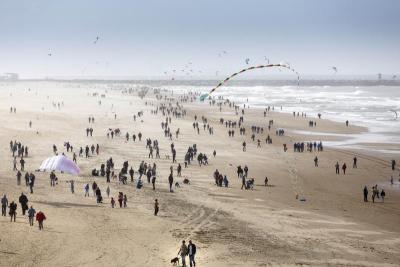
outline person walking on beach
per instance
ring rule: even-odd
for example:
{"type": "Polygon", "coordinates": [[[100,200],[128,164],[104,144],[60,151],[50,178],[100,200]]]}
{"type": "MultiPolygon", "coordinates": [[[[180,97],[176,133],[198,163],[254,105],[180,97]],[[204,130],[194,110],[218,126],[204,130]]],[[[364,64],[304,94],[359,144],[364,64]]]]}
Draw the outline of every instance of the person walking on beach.
{"type": "Polygon", "coordinates": [[[13,162],[13,171],[16,171],[17,169],[17,161],[16,157],[14,157],[13,162]]]}
{"type": "Polygon", "coordinates": [[[20,162],[21,167],[21,171],[25,171],[24,170],[25,161],[23,157],[21,157],[20,162]]]}
{"type": "Polygon", "coordinates": [[[30,226],[33,226],[34,222],[34,220],[36,213],[35,208],[34,210],[33,206],[31,206],[28,211],[28,218],[30,226]]]}
{"type": "Polygon", "coordinates": [[[368,190],[366,185],[363,190],[364,200],[364,202],[368,202],[368,190]]]}
{"type": "Polygon", "coordinates": [[[127,196],[128,195],[124,194],[123,199],[123,207],[126,208],[127,206],[127,196]]]}
{"type": "Polygon", "coordinates": [[[70,180],[70,189],[72,194],[74,194],[74,180],[70,180]]]}
{"type": "Polygon", "coordinates": [[[153,190],[155,190],[155,188],[156,176],[153,176],[151,181],[152,183],[153,190]]]}
{"type": "Polygon", "coordinates": [[[110,200],[111,206],[113,209],[115,206],[115,201],[113,197],[111,197],[111,202],[110,200]]]}
{"type": "Polygon", "coordinates": [[[21,204],[22,214],[23,215],[25,215],[26,210],[28,210],[28,204],[27,206],[28,200],[28,199],[22,192],[21,195],[19,198],[19,203],[21,204]]]}
{"type": "Polygon", "coordinates": [[[182,176],[182,167],[180,163],[178,163],[177,170],[177,176],[180,177],[182,176]]]}
{"type": "Polygon", "coordinates": [[[344,174],[346,173],[347,166],[345,162],[342,166],[343,175],[344,174]]]}
{"type": "Polygon", "coordinates": [[[354,157],[353,160],[353,168],[357,168],[357,157],[354,157]]]}
{"type": "Polygon", "coordinates": [[[245,140],[242,144],[243,148],[243,150],[242,148],[243,152],[246,152],[246,144],[245,140]]]}
{"type": "Polygon", "coordinates": [[[182,263],[182,267],[186,267],[186,256],[188,253],[188,248],[186,244],[185,243],[185,239],[184,241],[183,239],[182,244],[178,253],[181,257],[182,263]]]}
{"type": "Polygon", "coordinates": [[[46,218],[45,214],[41,211],[39,211],[36,215],[36,219],[38,222],[39,226],[39,230],[43,230],[43,221],[47,219],[46,218]]]}
{"type": "Polygon", "coordinates": [[[372,201],[374,204],[375,197],[376,195],[374,185],[372,188],[372,201]]]}
{"type": "Polygon", "coordinates": [[[246,189],[246,176],[244,175],[242,175],[242,183],[241,190],[243,190],[243,188],[246,189]]]}
{"type": "Polygon", "coordinates": [[[393,158],[393,160],[391,162],[392,171],[394,171],[395,170],[396,162],[393,158]]]}
{"type": "Polygon", "coordinates": [[[133,168],[131,167],[129,171],[130,179],[131,177],[131,182],[133,182],[134,172],[133,168]]]}
{"type": "Polygon", "coordinates": [[[386,194],[384,190],[385,189],[382,189],[380,195],[382,199],[382,202],[384,202],[384,197],[385,199],[386,194]]]}
{"type": "Polygon", "coordinates": [[[193,244],[191,240],[189,240],[188,245],[188,251],[189,261],[190,267],[194,267],[196,266],[195,257],[196,251],[196,247],[194,243],[193,244]]]}
{"type": "Polygon", "coordinates": [[[157,216],[159,211],[159,206],[158,199],[155,199],[154,208],[154,216],[157,216]]]}
{"type": "Polygon", "coordinates": [[[171,172],[168,178],[170,191],[172,193],[173,192],[172,188],[173,182],[173,176],[171,172]]]}
{"type": "Polygon", "coordinates": [[[2,216],[6,216],[6,212],[8,204],[8,200],[5,194],[4,194],[1,200],[2,212],[2,216]]]}
{"type": "Polygon", "coordinates": [[[121,192],[119,192],[118,199],[119,205],[121,209],[122,207],[123,197],[123,193],[121,192]]]}
{"type": "Polygon", "coordinates": [[[317,155],[314,159],[315,168],[316,167],[318,167],[318,159],[317,155]]]}
{"type": "Polygon", "coordinates": [[[106,191],[107,197],[109,197],[110,193],[110,188],[111,187],[107,186],[106,191]]]}
{"type": "Polygon", "coordinates": [[[33,189],[35,181],[35,175],[32,173],[30,173],[29,188],[30,186],[30,193],[33,194],[33,189]]]}
{"type": "Polygon", "coordinates": [[[89,184],[86,184],[84,188],[85,192],[85,197],[89,197],[89,184]]]}
{"type": "Polygon", "coordinates": [[[21,183],[21,179],[22,175],[20,171],[18,171],[17,174],[17,185],[20,185],[21,183]]]}
{"type": "Polygon", "coordinates": [[[16,219],[17,209],[17,204],[13,201],[12,201],[9,206],[9,212],[10,218],[10,222],[12,222],[13,218],[15,223],[16,219]]]}
{"type": "Polygon", "coordinates": [[[338,162],[335,164],[336,174],[340,174],[339,169],[340,166],[338,162]]]}
{"type": "Polygon", "coordinates": [[[28,172],[26,172],[24,178],[25,178],[25,182],[26,186],[29,186],[29,183],[30,177],[28,172]]]}
{"type": "Polygon", "coordinates": [[[50,186],[53,187],[55,186],[56,176],[54,172],[52,171],[49,176],[50,178],[50,186]]]}

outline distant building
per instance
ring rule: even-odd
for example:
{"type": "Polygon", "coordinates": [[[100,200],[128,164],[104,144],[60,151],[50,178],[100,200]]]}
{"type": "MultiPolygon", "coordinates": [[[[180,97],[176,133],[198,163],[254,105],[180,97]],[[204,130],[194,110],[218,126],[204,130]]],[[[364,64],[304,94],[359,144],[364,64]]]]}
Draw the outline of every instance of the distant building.
{"type": "Polygon", "coordinates": [[[19,80],[19,76],[18,73],[5,73],[2,75],[0,75],[0,80],[5,81],[15,81],[19,80]]]}

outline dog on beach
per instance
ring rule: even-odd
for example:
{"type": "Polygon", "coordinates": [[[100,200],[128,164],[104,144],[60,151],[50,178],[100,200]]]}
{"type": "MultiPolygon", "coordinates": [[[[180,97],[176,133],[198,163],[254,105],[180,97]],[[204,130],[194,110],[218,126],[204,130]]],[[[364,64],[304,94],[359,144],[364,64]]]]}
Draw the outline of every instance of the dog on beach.
{"type": "Polygon", "coordinates": [[[171,260],[171,264],[172,262],[173,266],[175,266],[179,265],[179,259],[180,258],[176,257],[172,259],[171,260]]]}

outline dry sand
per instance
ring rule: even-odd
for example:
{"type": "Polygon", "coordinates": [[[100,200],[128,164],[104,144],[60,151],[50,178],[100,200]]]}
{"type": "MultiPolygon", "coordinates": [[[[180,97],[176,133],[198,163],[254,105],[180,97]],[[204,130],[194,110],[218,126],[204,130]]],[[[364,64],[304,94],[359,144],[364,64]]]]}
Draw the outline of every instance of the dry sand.
{"type": "MultiPolygon", "coordinates": [[[[181,136],[173,141],[177,150],[177,160],[183,165],[184,154],[190,145],[197,144],[198,151],[208,155],[210,165],[199,167],[196,160],[188,169],[183,168],[183,176],[190,177],[191,185],[183,185],[182,178],[175,177],[183,186],[172,193],[168,192],[167,178],[171,161],[164,157],[169,154],[171,141],[165,137],[161,128],[162,114],[153,115],[149,112],[159,103],[151,93],[142,100],[136,95],[124,95],[118,90],[108,90],[104,99],[90,95],[94,92],[102,93],[108,88],[124,89],[126,85],[103,83],[21,82],[0,85],[0,158],[0,194],[6,193],[9,200],[17,200],[22,191],[37,211],[42,210],[47,216],[44,232],[29,226],[18,205],[17,223],[10,223],[9,218],[0,217],[0,266],[171,266],[170,259],[176,256],[181,240],[192,239],[198,249],[196,260],[199,266],[309,266],[400,266],[400,187],[398,182],[392,187],[389,183],[390,174],[398,179],[398,172],[392,173],[388,158],[357,153],[359,161],[357,170],[351,168],[355,152],[347,150],[327,149],[323,152],[293,153],[293,141],[316,140],[315,136],[296,135],[295,130],[348,134],[359,133],[367,129],[317,119],[317,128],[308,128],[308,118],[297,118],[281,113],[271,113],[264,119],[262,110],[248,109],[245,114],[246,136],[239,136],[237,128],[235,138],[229,138],[225,126],[219,125],[219,118],[237,120],[233,110],[224,105],[221,113],[216,106],[211,107],[206,103],[183,103],[187,117],[172,120],[171,129],[173,133],[180,127],[181,136]],[[10,140],[17,140],[30,147],[25,170],[34,171],[46,157],[52,156],[52,145],[56,144],[60,152],[64,151],[63,142],[70,141],[76,152],[80,146],[100,144],[100,155],[77,160],[83,173],[78,177],[58,173],[59,184],[51,189],[48,173],[36,173],[36,184],[32,195],[25,185],[17,186],[9,145],[10,140]],[[115,197],[120,190],[128,195],[128,209],[111,208],[107,196],[103,204],[97,205],[94,196],[84,198],[83,186],[87,183],[97,182],[105,195],[106,184],[104,177],[91,177],[91,169],[100,167],[111,155],[118,170],[126,159],[137,170],[141,160],[157,164],[158,177],[155,192],[146,181],[143,189],[137,190],[134,184],[121,185],[115,180],[110,183],[111,195],[115,197]],[[137,134],[140,130],[144,139],[149,138],[159,140],[161,159],[148,159],[144,141],[126,142],[124,136],[126,132],[137,134]],[[385,188],[387,196],[385,203],[363,203],[362,194],[363,185],[370,187],[375,184],[385,188]],[[256,138],[263,140],[261,149],[251,140],[249,126],[254,124],[266,128],[269,119],[275,120],[271,132],[272,146],[264,143],[268,131],[256,138]],[[236,165],[249,166],[249,176],[255,178],[255,190],[240,190],[241,183],[236,174],[236,165]],[[214,135],[210,135],[201,129],[199,136],[192,126],[195,114],[206,117],[214,128],[214,135]],[[216,168],[229,177],[230,188],[215,187],[212,175],[216,168]],[[336,175],[334,168],[335,161],[346,162],[349,168],[346,175],[336,175]],[[107,128],[119,128],[123,131],[121,137],[106,139],[107,128]],[[158,217],[153,216],[153,204],[156,197],[160,203],[160,213],[158,217]],[[274,136],[277,126],[286,129],[285,137],[274,136]],[[143,120],[133,121],[133,114],[144,110],[143,120]],[[75,194],[71,194],[67,180],[75,179],[75,194]],[[85,129],[89,126],[94,127],[94,137],[86,137],[85,129]],[[313,160],[317,154],[321,165],[315,169],[313,160]],[[95,124],[88,125],[88,115],[94,115],[95,124]],[[60,109],[53,107],[52,102],[65,103],[60,109]],[[242,152],[242,143],[246,139],[248,152],[242,152]],[[265,176],[269,178],[270,187],[263,186],[265,176]],[[16,114],[8,112],[11,105],[17,108],[16,114]],[[284,142],[290,149],[285,153],[282,148],[284,142]],[[211,157],[214,149],[218,152],[216,158],[211,157]],[[27,126],[30,119],[33,123],[32,129],[27,126]],[[296,195],[307,200],[300,202],[296,195]]],[[[328,136],[320,137],[322,141],[333,139],[328,136]]]]}

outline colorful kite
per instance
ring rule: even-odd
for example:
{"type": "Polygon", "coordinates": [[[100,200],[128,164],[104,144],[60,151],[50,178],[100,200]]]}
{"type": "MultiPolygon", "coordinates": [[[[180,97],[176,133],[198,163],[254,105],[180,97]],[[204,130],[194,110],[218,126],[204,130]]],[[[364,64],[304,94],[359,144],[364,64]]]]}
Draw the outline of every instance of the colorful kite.
{"type": "Polygon", "coordinates": [[[299,85],[300,78],[299,73],[288,65],[286,64],[267,64],[269,65],[264,65],[254,66],[247,68],[241,70],[241,71],[234,73],[222,81],[207,94],[204,94],[200,96],[200,101],[204,101],[208,96],[212,94],[215,90],[223,85],[231,79],[240,74],[244,73],[244,72],[256,69],[269,68],[278,67],[278,69],[281,68],[285,68],[291,71],[297,75],[297,85],[299,85]]]}

